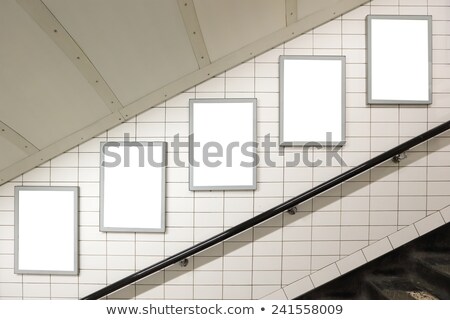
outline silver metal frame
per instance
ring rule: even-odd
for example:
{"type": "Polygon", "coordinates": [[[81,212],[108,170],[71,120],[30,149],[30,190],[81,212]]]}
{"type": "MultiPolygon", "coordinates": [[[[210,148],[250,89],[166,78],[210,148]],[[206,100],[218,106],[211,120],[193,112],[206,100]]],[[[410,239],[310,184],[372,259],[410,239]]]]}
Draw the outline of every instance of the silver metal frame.
{"type": "Polygon", "coordinates": [[[432,16],[428,15],[366,15],[366,35],[367,69],[367,81],[366,85],[367,97],[367,103],[370,104],[411,104],[415,105],[419,104],[423,104],[427,105],[432,103],[432,16]],[[394,20],[428,20],[428,84],[428,100],[380,100],[372,99],[372,60],[371,47],[372,43],[371,38],[372,30],[371,23],[373,19],[394,20]]]}
{"type": "MultiPolygon", "coordinates": [[[[285,55],[279,57],[279,65],[280,69],[279,72],[280,76],[279,87],[279,99],[280,103],[279,120],[279,136],[280,146],[285,147],[295,147],[309,145],[307,146],[326,147],[343,146],[346,142],[345,138],[346,136],[346,56],[329,56],[319,55],[315,56],[307,55],[285,55]],[[340,141],[332,141],[331,144],[326,141],[284,141],[284,79],[284,60],[341,60],[341,135],[344,140],[340,141]]],[[[303,128],[298,128],[300,132],[303,128]]]]}
{"type": "MultiPolygon", "coordinates": [[[[78,239],[79,239],[78,231],[79,195],[79,187],[59,186],[15,186],[14,213],[14,232],[15,230],[14,239],[14,274],[40,274],[63,275],[79,275],[78,239]],[[20,237],[19,216],[20,212],[19,203],[19,198],[21,190],[36,191],[69,191],[74,192],[74,266],[73,271],[43,270],[23,270],[19,269],[19,245],[20,237]]],[[[53,226],[56,228],[59,226],[53,226]]],[[[54,240],[58,242],[58,239],[54,240]]]]}
{"type": "MultiPolygon", "coordinates": [[[[189,102],[189,148],[189,189],[192,191],[200,191],[223,190],[255,190],[257,185],[256,180],[256,163],[253,168],[253,180],[251,185],[247,185],[209,186],[195,186],[193,177],[194,173],[194,168],[192,167],[193,159],[193,145],[192,140],[194,136],[193,128],[194,124],[193,120],[194,104],[199,103],[234,103],[232,102],[240,103],[244,102],[253,104],[253,141],[257,143],[257,120],[256,116],[257,108],[257,98],[226,98],[224,99],[190,99],[189,102]]],[[[229,130],[232,130],[231,126],[229,130]]]]}
{"type": "MultiPolygon", "coordinates": [[[[103,232],[137,232],[160,233],[165,232],[166,222],[165,216],[166,206],[166,178],[167,156],[167,142],[158,141],[150,142],[137,142],[150,147],[155,146],[162,146],[162,155],[164,164],[161,168],[162,172],[161,186],[162,190],[161,203],[161,228],[126,228],[104,227],[104,202],[105,198],[104,191],[104,180],[105,176],[104,167],[102,164],[104,160],[104,149],[110,145],[119,146],[132,145],[136,141],[125,141],[121,142],[113,141],[101,142],[100,167],[100,218],[99,229],[103,232]]],[[[126,187],[132,187],[131,185],[126,187]]]]}

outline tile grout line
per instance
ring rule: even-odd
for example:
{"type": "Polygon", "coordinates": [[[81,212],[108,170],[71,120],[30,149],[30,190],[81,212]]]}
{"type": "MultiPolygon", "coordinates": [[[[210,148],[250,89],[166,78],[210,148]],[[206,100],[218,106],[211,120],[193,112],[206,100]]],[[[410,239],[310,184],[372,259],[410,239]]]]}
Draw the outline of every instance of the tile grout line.
{"type": "MultiPolygon", "coordinates": [[[[314,199],[310,199],[311,204],[310,225],[310,259],[309,264],[310,262],[310,268],[309,273],[311,274],[313,271],[313,223],[314,203],[314,199]]],[[[314,57],[315,53],[315,29],[311,29],[312,37],[312,54],[314,57]]],[[[314,187],[314,167],[311,167],[311,188],[314,187]]],[[[313,156],[314,158],[314,149],[310,149],[313,156]]]]}
{"type": "MultiPolygon", "coordinates": [[[[429,157],[430,153],[429,146],[429,141],[427,141],[426,144],[426,166],[425,187],[425,214],[428,215],[428,209],[429,189],[429,167],[428,169],[429,161],[429,157]]],[[[427,106],[426,108],[426,112],[427,120],[426,118],[427,124],[427,131],[429,128],[429,106],[427,106]]],[[[426,1],[427,15],[429,14],[429,7],[428,0],[426,1]]],[[[433,81],[433,75],[430,80],[433,81]]],[[[432,69],[433,67],[433,61],[431,67],[432,69]]],[[[431,91],[431,96],[432,98],[433,94],[431,91]]],[[[433,38],[433,33],[432,36],[433,38]]]]}
{"type": "MultiPolygon", "coordinates": [[[[341,259],[342,255],[342,211],[343,205],[342,207],[343,191],[343,183],[341,183],[340,186],[340,190],[339,211],[339,227],[340,225],[339,232],[339,256],[341,259]]],[[[340,19],[340,23],[341,49],[340,47],[341,52],[340,53],[342,57],[343,55],[343,39],[344,35],[343,28],[343,20],[341,15],[340,19]]],[[[347,80],[347,74],[346,70],[347,66],[345,61],[345,74],[346,76],[344,81],[346,82],[347,80]]],[[[344,157],[344,151],[342,147],[340,149],[341,156],[342,154],[342,160],[344,157]]],[[[344,113],[346,117],[347,108],[346,110],[346,105],[344,105],[344,113]]],[[[343,167],[341,164],[340,169],[340,173],[341,175],[343,171],[343,167]]],[[[344,128],[345,132],[347,132],[346,128],[344,128]]],[[[346,95],[346,92],[344,92],[344,95],[346,95]]],[[[346,136],[342,138],[346,139],[346,136]]],[[[345,96],[345,101],[347,100],[345,96]]],[[[346,122],[344,125],[346,126],[346,122]]]]}
{"type": "Polygon", "coordinates": [[[78,265],[77,286],[77,297],[80,298],[80,278],[79,274],[81,273],[81,264],[80,262],[81,258],[80,245],[81,237],[80,233],[81,219],[80,200],[81,196],[80,175],[80,149],[78,145],[77,148],[78,160],[77,158],[78,165],[78,169],[77,173],[78,179],[78,185],[79,191],[78,189],[79,194],[78,205],[78,212],[75,214],[78,214],[78,225],[77,229],[78,235],[78,244],[77,242],[78,250],[78,265]]]}
{"type": "MultiPolygon", "coordinates": [[[[221,279],[222,285],[221,283],[221,288],[222,300],[224,297],[224,290],[225,284],[224,286],[225,280],[224,282],[225,268],[225,242],[222,242],[222,262],[221,279]]],[[[222,231],[225,231],[225,193],[224,189],[221,193],[222,199],[222,231]]],[[[226,99],[227,97],[227,79],[229,79],[228,73],[226,70],[224,73],[224,97],[222,98],[226,99]]]]}
{"type": "MultiPolygon", "coordinates": [[[[369,204],[368,213],[368,237],[367,244],[369,245],[371,241],[371,228],[372,206],[372,175],[373,167],[368,172],[368,206],[369,204]]],[[[366,99],[366,107],[368,107],[370,112],[369,113],[369,157],[372,158],[372,106],[367,104],[367,97],[366,99]]],[[[368,67],[367,58],[366,56],[365,67],[366,73],[365,78],[367,79],[368,75],[367,73],[368,67]]],[[[369,14],[372,14],[372,5],[369,1],[369,14]]],[[[367,56],[367,44],[365,50],[367,56]]],[[[367,33],[367,30],[364,31],[367,33]]],[[[367,91],[365,94],[367,95],[367,91]]]]}
{"type": "MultiPolygon", "coordinates": [[[[109,283],[108,278],[108,273],[109,269],[108,264],[108,256],[109,258],[108,251],[108,245],[109,237],[107,231],[105,234],[104,246],[105,244],[105,255],[106,259],[105,264],[105,275],[106,285],[110,284],[109,283]]],[[[109,142],[110,140],[110,130],[107,130],[106,133],[106,141],[109,142]]],[[[105,300],[109,300],[109,296],[111,295],[106,295],[104,298],[105,300]]],[[[98,219],[99,227],[100,229],[100,222],[98,219]]],[[[100,178],[99,180],[99,184],[101,184],[100,178]]],[[[99,215],[101,214],[99,211],[99,215]]],[[[100,169],[101,171],[101,166],[100,169]]]]}
{"type": "MultiPolygon", "coordinates": [[[[137,251],[137,232],[134,232],[134,272],[137,272],[137,256],[138,258],[137,251]]],[[[139,141],[138,140],[137,125],[138,127],[138,115],[134,116],[134,122],[133,120],[134,126],[134,130],[135,142],[139,141]]],[[[133,284],[134,288],[134,300],[137,300],[137,282],[136,282],[133,284]]]]}
{"type": "MultiPolygon", "coordinates": [[[[193,221],[192,228],[192,232],[193,242],[195,243],[196,220],[196,197],[197,193],[196,191],[192,191],[192,223],[193,221]]],[[[195,292],[195,281],[197,273],[195,269],[192,270],[193,273],[192,278],[192,299],[194,298],[195,292]]],[[[194,86],[194,99],[197,99],[197,86],[194,86]]],[[[189,155],[190,149],[188,146],[188,152],[187,150],[189,162],[190,160],[190,153],[189,155]]],[[[190,107],[191,109],[190,103],[188,103],[189,113],[190,115],[190,107]]],[[[192,257],[193,264],[195,260],[195,256],[192,257]]],[[[188,169],[189,171],[191,170],[191,166],[189,163],[189,167],[188,169]]],[[[190,176],[190,172],[188,173],[190,176]]],[[[188,140],[189,142],[189,137],[188,140]]],[[[189,180],[188,183],[189,185],[189,180]]]]}
{"type": "MultiPolygon", "coordinates": [[[[399,229],[400,215],[400,201],[401,197],[400,190],[400,171],[402,167],[401,165],[401,161],[400,160],[397,164],[397,230],[399,229]]],[[[397,144],[399,144],[400,140],[401,133],[400,130],[400,125],[401,111],[400,113],[401,107],[399,103],[397,106],[397,136],[398,134],[397,140],[397,144]]],[[[397,10],[397,14],[400,14],[400,9],[399,0],[397,0],[397,6],[396,4],[397,10]]]]}
{"type": "MultiPolygon", "coordinates": [[[[251,230],[251,265],[250,294],[250,298],[254,300],[254,266],[255,252],[254,247],[255,241],[258,239],[255,239],[255,228],[257,227],[252,227],[251,230]]],[[[253,65],[253,94],[256,99],[256,59],[254,56],[251,60],[251,61],[253,65]]],[[[255,190],[252,190],[252,215],[254,218],[255,214],[255,190]]],[[[258,133],[256,127],[256,138],[258,138],[258,133]]],[[[256,120],[256,125],[258,128],[258,123],[256,120]]],[[[258,172],[258,165],[256,169],[258,172]]]]}
{"type": "MultiPolygon", "coordinates": [[[[281,259],[280,263],[281,267],[280,280],[280,288],[282,288],[284,283],[283,278],[284,272],[283,274],[285,258],[284,253],[284,245],[285,241],[284,240],[285,218],[285,213],[281,213],[281,251],[280,255],[281,259]]],[[[283,166],[282,169],[282,196],[284,202],[285,200],[285,182],[286,184],[285,177],[286,172],[285,169],[286,165],[285,150],[279,147],[279,151],[283,152],[282,153],[283,166]]],[[[283,55],[286,55],[286,52],[285,43],[283,43],[283,55]]],[[[281,130],[278,120],[278,132],[282,131],[281,130]]],[[[281,107],[280,103],[279,102],[279,111],[281,107]]],[[[278,71],[280,67],[278,63],[278,71]]],[[[280,115],[280,112],[278,112],[278,115],[280,115]]]]}

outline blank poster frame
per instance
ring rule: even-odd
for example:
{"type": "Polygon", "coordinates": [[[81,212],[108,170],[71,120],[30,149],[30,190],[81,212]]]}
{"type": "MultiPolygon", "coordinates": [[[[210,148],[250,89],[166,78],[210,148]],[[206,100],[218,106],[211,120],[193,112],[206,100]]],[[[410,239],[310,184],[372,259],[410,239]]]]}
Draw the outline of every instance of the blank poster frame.
{"type": "MultiPolygon", "coordinates": [[[[247,121],[249,126],[251,126],[252,138],[251,143],[256,142],[257,135],[256,130],[257,125],[256,110],[257,100],[254,98],[226,98],[222,99],[190,99],[189,104],[190,121],[189,124],[189,170],[189,189],[192,191],[202,191],[225,190],[256,190],[256,163],[253,163],[252,168],[252,181],[247,184],[238,184],[234,183],[226,184],[216,184],[212,183],[207,185],[195,185],[195,172],[196,168],[192,165],[194,162],[194,143],[193,139],[195,139],[194,124],[195,126],[194,120],[195,104],[210,104],[212,105],[231,104],[235,103],[240,104],[244,103],[252,105],[252,112],[251,119],[247,119],[243,126],[246,127],[247,121]]],[[[239,126],[233,125],[232,121],[228,121],[227,132],[223,132],[225,136],[231,129],[235,133],[239,126]]],[[[240,116],[231,112],[230,115],[236,118],[240,116]]],[[[211,125],[211,128],[217,128],[217,126],[211,125]]],[[[253,151],[256,153],[256,146],[253,151]]],[[[225,156],[225,153],[226,148],[223,148],[225,156]]],[[[203,121],[208,121],[211,119],[206,119],[203,121]]]]}
{"type": "MultiPolygon", "coordinates": [[[[79,271],[78,254],[78,197],[79,191],[78,187],[71,187],[57,186],[53,187],[45,186],[17,186],[15,189],[15,205],[14,230],[15,228],[14,243],[14,272],[17,274],[40,274],[63,275],[78,275],[79,271]],[[40,193],[39,199],[30,203],[24,208],[21,204],[20,197],[26,197],[22,192],[33,192],[40,193]],[[27,265],[31,263],[24,257],[22,259],[23,251],[29,251],[33,253],[28,259],[33,261],[37,261],[36,267],[29,267],[25,268],[21,266],[23,259],[27,265]],[[25,230],[20,229],[24,223],[26,228],[44,235],[41,239],[36,239],[36,233],[32,234],[33,240],[24,240],[25,236],[30,236],[29,234],[25,235],[25,230]],[[71,201],[57,207],[58,196],[62,196],[63,193],[72,193],[65,196],[71,201]],[[64,214],[68,217],[63,221],[58,221],[60,225],[55,225],[55,217],[59,214],[64,214]],[[39,219],[32,219],[31,222],[25,223],[24,215],[39,215],[39,219]],[[68,241],[67,247],[60,248],[55,248],[68,241]],[[56,267],[54,266],[63,264],[70,266],[66,268],[56,267]],[[61,262],[62,257],[68,258],[67,263],[61,262]],[[50,261],[53,256],[58,262],[53,263],[50,261]],[[40,254],[39,258],[32,256],[35,254],[40,254]],[[49,266],[43,268],[41,264],[46,264],[49,266]],[[54,249],[59,249],[61,252],[55,252],[54,249]],[[50,196],[48,192],[56,192],[50,196]],[[46,230],[40,230],[43,226],[46,230]],[[52,233],[56,238],[52,239],[52,233]],[[45,218],[52,221],[47,221],[45,218]]],[[[28,198],[28,202],[35,199],[28,198]]],[[[32,233],[28,229],[26,233],[32,233]]]]}
{"type": "MultiPolygon", "coordinates": [[[[159,141],[147,142],[121,141],[123,142],[111,141],[109,142],[101,142],[100,171],[100,231],[105,232],[133,232],[160,233],[165,232],[166,189],[165,187],[166,183],[167,149],[167,143],[159,141]],[[158,193],[161,195],[156,199],[152,199],[150,192],[147,192],[144,196],[133,199],[135,201],[142,201],[142,207],[147,207],[155,203],[159,211],[155,213],[151,212],[151,207],[145,214],[151,215],[156,214],[160,215],[160,223],[157,227],[151,226],[145,226],[144,221],[140,227],[129,227],[105,226],[105,201],[107,201],[105,191],[105,181],[107,173],[104,166],[105,154],[105,148],[112,147],[121,148],[127,146],[131,148],[136,148],[136,145],[151,148],[155,146],[160,147],[162,152],[162,159],[152,159],[162,166],[152,166],[145,160],[149,153],[144,153],[144,167],[138,166],[139,170],[143,170],[143,174],[139,176],[140,182],[136,182],[131,185],[124,185],[120,182],[115,182],[130,190],[146,184],[150,187],[148,191],[153,187],[159,188],[158,193]],[[161,180],[152,185],[148,184],[153,181],[143,180],[146,176],[144,171],[150,169],[148,168],[161,170],[160,172],[161,180]]],[[[123,219],[127,220],[127,212],[123,212],[123,219]]],[[[137,168],[131,164],[131,155],[130,158],[130,167],[137,168]]],[[[141,207],[134,202],[133,206],[141,207]]],[[[113,199],[117,199],[117,196],[113,196],[113,199]]]]}
{"type": "MultiPolygon", "coordinates": [[[[432,16],[422,15],[368,15],[366,18],[367,42],[367,104],[382,104],[386,105],[393,104],[411,104],[416,105],[423,104],[427,105],[432,103],[432,16]],[[372,69],[374,56],[373,51],[374,47],[373,42],[373,29],[372,22],[375,20],[396,20],[400,21],[409,20],[422,20],[427,21],[427,33],[428,37],[427,42],[427,59],[422,57],[412,68],[416,70],[419,63],[422,67],[426,65],[428,69],[427,76],[428,77],[426,87],[422,83],[421,91],[428,91],[428,98],[420,100],[406,97],[393,99],[392,97],[381,98],[383,97],[373,97],[373,88],[374,82],[372,69]]],[[[383,79],[388,79],[396,76],[393,72],[393,68],[388,68],[390,73],[382,76],[383,79]]],[[[402,54],[402,57],[409,57],[418,50],[408,50],[402,54]]],[[[414,78],[412,77],[404,77],[401,81],[397,81],[397,83],[402,83],[407,79],[414,78]]],[[[414,35],[411,35],[415,40],[414,35]]],[[[404,40],[405,36],[401,39],[404,40]]],[[[400,60],[404,61],[404,58],[400,60]]]]}
{"type": "MultiPolygon", "coordinates": [[[[287,147],[297,147],[306,146],[327,147],[342,146],[346,143],[345,138],[346,133],[345,128],[346,89],[346,56],[329,56],[287,55],[285,56],[280,56],[280,130],[280,146],[287,147]],[[307,80],[314,75],[307,72],[298,73],[296,79],[286,79],[286,74],[285,69],[286,61],[292,62],[293,61],[312,61],[316,62],[325,61],[340,61],[341,65],[338,83],[336,85],[340,91],[340,99],[333,101],[330,105],[331,108],[338,108],[339,119],[333,120],[329,115],[322,113],[309,121],[313,124],[326,119],[329,121],[334,120],[334,125],[339,128],[340,139],[335,139],[334,136],[332,141],[324,141],[320,139],[311,140],[302,138],[302,131],[305,129],[297,125],[293,128],[288,128],[284,116],[288,107],[294,107],[302,111],[303,117],[311,117],[311,105],[302,105],[301,100],[301,94],[297,93],[296,97],[300,102],[294,106],[288,106],[286,102],[285,93],[285,89],[288,81],[298,81],[301,77],[307,80]],[[286,140],[285,133],[286,129],[298,131],[298,139],[286,140]]],[[[325,95],[328,93],[323,91],[323,87],[316,89],[317,94],[325,95]]],[[[318,135],[325,138],[327,131],[321,131],[318,135]]],[[[321,74],[322,77],[327,77],[327,75],[321,74]]],[[[331,80],[331,77],[326,78],[331,80]]]]}

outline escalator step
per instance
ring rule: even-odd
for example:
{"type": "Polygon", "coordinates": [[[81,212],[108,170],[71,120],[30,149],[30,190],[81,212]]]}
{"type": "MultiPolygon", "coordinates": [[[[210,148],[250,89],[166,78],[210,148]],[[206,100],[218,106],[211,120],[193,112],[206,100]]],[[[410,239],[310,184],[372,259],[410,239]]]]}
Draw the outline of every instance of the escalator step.
{"type": "Polygon", "coordinates": [[[422,252],[416,253],[412,256],[416,261],[416,262],[433,270],[434,271],[438,272],[444,276],[450,279],[450,250],[445,253],[430,253],[422,252]]]}
{"type": "Polygon", "coordinates": [[[399,277],[388,277],[374,276],[368,279],[370,284],[380,295],[379,299],[384,299],[382,298],[393,300],[437,300],[440,298],[435,293],[433,288],[428,288],[424,282],[414,279],[399,277]]]}
{"type": "Polygon", "coordinates": [[[436,297],[428,292],[420,291],[407,291],[407,294],[411,296],[415,300],[438,300],[436,297]]]}
{"type": "Polygon", "coordinates": [[[416,253],[414,257],[417,275],[422,279],[429,284],[430,287],[434,287],[434,291],[437,296],[441,299],[450,299],[450,258],[449,254],[439,253],[441,254],[433,253],[416,253]]]}

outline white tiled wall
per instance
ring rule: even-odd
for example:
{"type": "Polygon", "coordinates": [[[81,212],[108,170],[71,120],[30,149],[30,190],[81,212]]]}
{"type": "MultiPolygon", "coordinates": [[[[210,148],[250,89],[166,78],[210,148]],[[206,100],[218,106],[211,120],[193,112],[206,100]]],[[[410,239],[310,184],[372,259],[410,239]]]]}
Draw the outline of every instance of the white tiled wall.
{"type": "MultiPolygon", "coordinates": [[[[0,299],[73,299],[78,298],[224,230],[306,190],[450,118],[450,2],[446,0],[376,0],[191,89],[62,155],[0,187],[0,299]],[[121,140],[125,132],[138,140],[164,140],[172,143],[175,133],[187,142],[188,129],[188,104],[190,98],[257,98],[257,132],[260,143],[266,134],[278,137],[278,57],[284,55],[345,55],[347,59],[347,143],[339,153],[349,167],[342,167],[337,163],[310,168],[302,164],[292,168],[286,165],[301,148],[274,149],[270,154],[277,167],[260,164],[257,171],[258,186],[256,191],[232,191],[192,192],[188,190],[188,167],[175,167],[173,149],[169,146],[169,167],[167,171],[167,230],[166,234],[102,233],[98,231],[99,211],[99,142],[107,140],[121,140]],[[367,106],[365,102],[365,18],[366,14],[433,14],[433,104],[429,106],[367,106]],[[51,276],[13,275],[14,234],[13,191],[15,185],[75,185],[80,187],[80,276],[51,276]]],[[[115,294],[110,298],[165,299],[256,299],[274,293],[273,297],[284,297],[284,293],[276,290],[292,283],[285,292],[290,297],[339,274],[353,265],[369,260],[414,236],[431,228],[441,220],[435,215],[413,227],[413,223],[450,204],[450,134],[446,134],[412,150],[401,164],[386,163],[300,206],[296,215],[281,215],[191,258],[187,267],[173,266],[115,294]],[[367,248],[372,243],[404,227],[404,231],[367,248]],[[320,269],[307,280],[296,281],[320,269]],[[347,256],[337,264],[331,264],[347,256]]],[[[311,160],[324,159],[326,153],[316,150],[311,153],[311,160]]],[[[183,148],[180,156],[186,163],[188,149],[183,148]]],[[[448,210],[442,210],[442,216],[449,222],[448,210]]]]}

